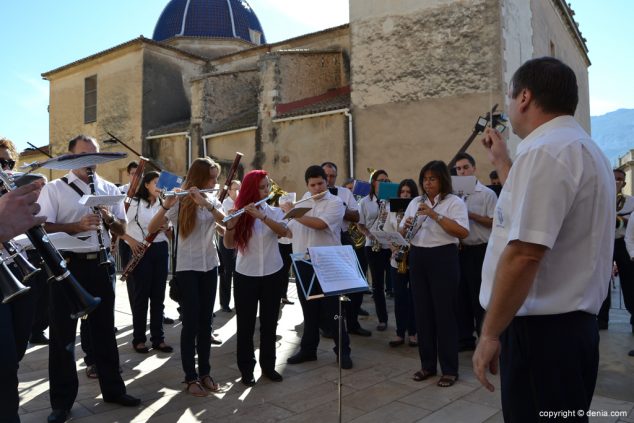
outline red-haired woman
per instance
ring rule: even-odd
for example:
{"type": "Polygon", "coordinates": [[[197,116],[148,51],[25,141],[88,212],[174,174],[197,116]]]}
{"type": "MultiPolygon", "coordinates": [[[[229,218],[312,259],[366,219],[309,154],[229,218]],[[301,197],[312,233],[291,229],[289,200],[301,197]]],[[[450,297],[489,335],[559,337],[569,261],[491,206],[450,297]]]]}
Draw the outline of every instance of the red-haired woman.
{"type": "Polygon", "coordinates": [[[187,392],[194,396],[202,397],[207,395],[207,391],[217,391],[219,387],[210,375],[210,353],[212,316],[217,284],[217,270],[219,259],[214,240],[216,221],[221,221],[224,217],[221,204],[216,198],[199,193],[199,189],[214,188],[221,167],[209,158],[197,158],[190,168],[183,186],[190,194],[184,197],[173,197],[167,198],[152,219],[148,226],[148,232],[154,232],[164,225],[166,218],[173,223],[177,237],[177,255],[176,274],[179,283],[180,301],[180,308],[182,319],[181,342],[181,359],[187,385],[187,392]],[[198,372],[196,372],[195,357],[197,353],[198,359],[198,372]]]}
{"type": "Polygon", "coordinates": [[[254,346],[253,339],[258,302],[260,307],[260,353],[259,360],[263,375],[272,381],[279,382],[284,378],[275,370],[275,347],[277,322],[282,294],[283,271],[283,261],[278,248],[278,237],[292,237],[291,232],[282,221],[284,214],[280,209],[264,204],[256,207],[254,203],[269,196],[270,182],[266,171],[254,170],[245,175],[239,194],[235,202],[235,209],[244,208],[246,212],[234,220],[227,222],[224,243],[227,248],[236,248],[237,254],[234,281],[234,298],[237,320],[237,362],[242,378],[242,384],[252,387],[255,383],[253,372],[255,365],[254,346]]]}

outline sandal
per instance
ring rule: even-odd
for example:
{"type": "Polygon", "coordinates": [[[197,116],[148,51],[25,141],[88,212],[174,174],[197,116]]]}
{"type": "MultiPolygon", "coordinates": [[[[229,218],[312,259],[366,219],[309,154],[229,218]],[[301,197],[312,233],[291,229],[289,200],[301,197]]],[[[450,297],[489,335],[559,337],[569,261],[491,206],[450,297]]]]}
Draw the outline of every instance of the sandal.
{"type": "Polygon", "coordinates": [[[458,375],[443,375],[439,380],[437,383],[438,388],[439,387],[449,387],[453,386],[458,379],[458,375]]]}
{"type": "Polygon", "coordinates": [[[436,375],[436,374],[437,373],[424,370],[421,370],[416,372],[413,376],[413,380],[418,382],[423,381],[427,379],[436,375]]]}
{"type": "Polygon", "coordinates": [[[387,323],[385,322],[381,322],[377,325],[376,330],[379,331],[385,331],[387,328],[387,323]]]}
{"type": "Polygon", "coordinates": [[[191,395],[197,397],[205,397],[209,394],[207,392],[203,387],[199,379],[196,379],[191,381],[187,382],[188,381],[182,382],[187,384],[186,391],[191,395]]]}
{"type": "Polygon", "coordinates": [[[414,336],[410,336],[409,338],[408,345],[411,347],[416,347],[418,346],[418,342],[416,337],[414,336]]]}
{"type": "Polygon", "coordinates": [[[214,380],[211,376],[207,375],[205,375],[200,379],[200,383],[203,387],[209,391],[214,392],[219,392],[220,390],[220,385],[214,381],[214,380]]]}
{"type": "Polygon", "coordinates": [[[98,374],[96,365],[92,364],[94,365],[87,366],[85,371],[88,378],[94,379],[98,378],[98,374]]]}

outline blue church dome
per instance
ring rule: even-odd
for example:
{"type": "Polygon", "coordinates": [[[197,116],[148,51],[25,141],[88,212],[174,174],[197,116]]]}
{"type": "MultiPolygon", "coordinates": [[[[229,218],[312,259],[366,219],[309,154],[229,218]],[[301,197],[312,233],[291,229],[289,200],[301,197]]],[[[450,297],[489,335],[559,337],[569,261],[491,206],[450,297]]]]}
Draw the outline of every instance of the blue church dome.
{"type": "Polygon", "coordinates": [[[256,15],[249,5],[246,0],[171,0],[164,9],[156,25],[153,36],[154,41],[163,41],[176,36],[235,38],[239,38],[258,45],[266,43],[262,28],[256,15]]]}

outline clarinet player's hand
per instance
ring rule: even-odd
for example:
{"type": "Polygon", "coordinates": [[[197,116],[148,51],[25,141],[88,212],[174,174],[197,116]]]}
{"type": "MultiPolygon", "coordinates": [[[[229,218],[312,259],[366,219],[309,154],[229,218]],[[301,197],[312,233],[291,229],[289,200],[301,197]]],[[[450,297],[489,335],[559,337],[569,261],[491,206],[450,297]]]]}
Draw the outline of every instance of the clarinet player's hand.
{"type": "Polygon", "coordinates": [[[140,254],[142,250],[143,244],[133,239],[131,239],[127,241],[134,255],[136,255],[140,254]]]}
{"type": "Polygon", "coordinates": [[[77,224],[79,230],[76,232],[80,232],[93,231],[97,229],[101,223],[101,216],[95,213],[91,213],[83,216],[77,224]]]}

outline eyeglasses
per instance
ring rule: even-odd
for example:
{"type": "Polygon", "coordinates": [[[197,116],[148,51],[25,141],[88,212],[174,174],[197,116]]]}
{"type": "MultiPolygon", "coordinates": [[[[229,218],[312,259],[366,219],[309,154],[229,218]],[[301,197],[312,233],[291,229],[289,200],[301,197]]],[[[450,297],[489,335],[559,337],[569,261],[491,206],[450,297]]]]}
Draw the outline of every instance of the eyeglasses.
{"type": "Polygon", "coordinates": [[[8,168],[9,170],[13,170],[14,167],[16,162],[14,160],[8,159],[0,159],[0,165],[3,169],[8,168]]]}

